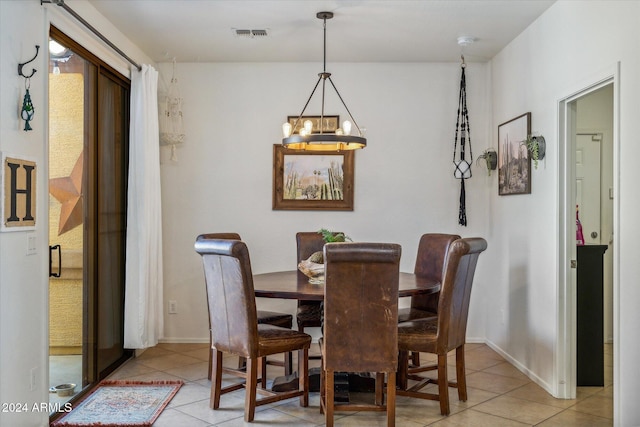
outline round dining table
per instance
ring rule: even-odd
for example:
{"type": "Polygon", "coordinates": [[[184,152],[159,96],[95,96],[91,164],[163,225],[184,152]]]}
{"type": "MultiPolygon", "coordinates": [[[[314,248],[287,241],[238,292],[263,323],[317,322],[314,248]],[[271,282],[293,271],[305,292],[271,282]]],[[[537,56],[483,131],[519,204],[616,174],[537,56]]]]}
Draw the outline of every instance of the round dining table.
{"type": "MultiPolygon", "coordinates": [[[[288,271],[284,271],[258,274],[253,276],[255,297],[322,301],[324,298],[324,285],[310,283],[307,277],[302,274],[297,270],[292,270],[288,271]]],[[[410,273],[399,272],[399,297],[406,297],[436,293],[440,290],[440,282],[410,273]]]]}
{"type": "MultiPolygon", "coordinates": [[[[255,297],[324,301],[324,284],[309,284],[309,279],[297,270],[285,271],[257,274],[253,276],[255,297]]],[[[409,273],[399,272],[399,297],[406,297],[437,293],[440,289],[440,282],[409,273]]],[[[372,377],[366,377],[356,374],[342,373],[343,378],[336,379],[337,383],[345,384],[349,391],[371,392],[376,380],[372,377]]],[[[295,374],[274,379],[272,391],[285,391],[297,387],[298,379],[295,374]]],[[[310,380],[310,391],[319,391],[320,383],[320,368],[311,368],[309,372],[310,380]]],[[[349,402],[348,392],[343,391],[335,395],[336,401],[349,402]]],[[[339,378],[341,373],[337,373],[339,378]]]]}

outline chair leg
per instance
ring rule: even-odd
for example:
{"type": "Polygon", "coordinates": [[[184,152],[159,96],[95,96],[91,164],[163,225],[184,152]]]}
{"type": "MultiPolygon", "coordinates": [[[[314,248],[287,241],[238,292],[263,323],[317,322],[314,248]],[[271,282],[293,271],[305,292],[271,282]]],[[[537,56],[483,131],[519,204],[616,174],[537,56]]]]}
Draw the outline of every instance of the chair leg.
{"type": "Polygon", "coordinates": [[[221,392],[222,368],[222,352],[216,350],[212,350],[212,365],[213,369],[209,371],[212,378],[211,385],[210,408],[215,409],[219,408],[221,392]]]}
{"type": "Polygon", "coordinates": [[[438,379],[439,397],[441,413],[443,415],[449,415],[450,411],[449,404],[448,382],[447,369],[447,353],[443,354],[438,354],[438,379]]]}
{"type": "Polygon", "coordinates": [[[326,378],[326,374],[324,370],[324,359],[321,358],[320,375],[320,384],[319,388],[320,394],[320,413],[324,415],[324,406],[326,399],[326,388],[325,384],[326,378]]]}
{"type": "Polygon", "coordinates": [[[388,374],[386,391],[387,395],[386,397],[387,417],[387,427],[395,427],[395,411],[396,393],[396,389],[395,385],[396,381],[396,372],[389,372],[388,374]]]}
{"type": "Polygon", "coordinates": [[[416,367],[420,366],[420,353],[415,351],[411,353],[411,358],[412,364],[415,368],[416,367]]]}
{"type": "Polygon", "coordinates": [[[299,388],[303,389],[303,393],[300,397],[300,406],[304,407],[308,407],[309,401],[309,394],[308,396],[309,388],[308,361],[308,350],[307,348],[298,351],[298,370],[300,374],[299,377],[299,388]]]}
{"type": "Polygon", "coordinates": [[[238,364],[237,369],[244,369],[246,366],[246,359],[243,357],[239,357],[238,360],[238,364]]]}
{"type": "Polygon", "coordinates": [[[384,399],[384,373],[378,372],[377,374],[376,372],[375,389],[375,404],[378,405],[383,405],[384,399]]]}
{"type": "Polygon", "coordinates": [[[264,389],[268,388],[267,387],[267,359],[266,357],[262,357],[258,359],[260,365],[261,381],[261,387],[264,389]]]}
{"type": "Polygon", "coordinates": [[[325,423],[326,427],[333,427],[334,423],[334,371],[327,371],[325,374],[325,423]]]}
{"type": "Polygon", "coordinates": [[[466,401],[467,399],[466,375],[465,368],[465,364],[464,345],[462,345],[456,349],[456,372],[458,388],[458,395],[460,401],[466,401]]]}
{"type": "Polygon", "coordinates": [[[400,351],[398,359],[397,381],[397,385],[400,390],[406,390],[408,387],[408,351],[400,351]]]}
{"type": "Polygon", "coordinates": [[[285,375],[291,375],[293,371],[293,367],[292,362],[293,364],[292,357],[292,352],[286,352],[284,355],[284,365],[285,375]]]}
{"type": "Polygon", "coordinates": [[[254,419],[256,404],[257,373],[258,364],[260,363],[260,358],[256,359],[247,359],[246,380],[245,411],[244,418],[245,422],[252,422],[254,419]]]}
{"type": "Polygon", "coordinates": [[[212,367],[213,351],[214,353],[213,347],[212,349],[210,344],[209,348],[209,352],[208,369],[208,379],[211,380],[212,376],[212,367]]]}

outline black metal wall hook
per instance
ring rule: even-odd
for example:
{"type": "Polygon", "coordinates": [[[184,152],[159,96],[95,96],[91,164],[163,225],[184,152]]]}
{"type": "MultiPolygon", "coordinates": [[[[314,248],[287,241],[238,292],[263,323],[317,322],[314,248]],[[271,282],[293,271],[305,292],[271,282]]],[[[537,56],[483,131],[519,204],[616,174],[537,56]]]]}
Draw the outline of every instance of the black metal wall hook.
{"type": "Polygon", "coordinates": [[[18,66],[18,74],[23,77],[27,79],[31,78],[35,73],[38,70],[34,69],[33,68],[31,74],[27,76],[27,75],[23,74],[23,67],[27,64],[34,61],[38,55],[40,46],[36,44],[35,49],[36,47],[36,53],[34,57],[30,60],[24,63],[19,63],[18,66]]]}

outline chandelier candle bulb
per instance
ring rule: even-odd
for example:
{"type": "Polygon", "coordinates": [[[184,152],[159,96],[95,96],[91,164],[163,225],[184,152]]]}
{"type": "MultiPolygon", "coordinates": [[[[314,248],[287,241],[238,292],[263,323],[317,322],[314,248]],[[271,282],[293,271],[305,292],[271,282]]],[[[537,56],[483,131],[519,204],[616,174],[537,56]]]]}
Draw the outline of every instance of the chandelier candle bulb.
{"type": "Polygon", "coordinates": [[[304,122],[304,126],[305,134],[307,135],[312,134],[313,126],[313,122],[310,120],[305,120],[304,122]]]}
{"type": "Polygon", "coordinates": [[[292,126],[291,124],[287,122],[282,125],[282,130],[284,138],[289,138],[287,137],[291,136],[292,130],[292,126]]]}
{"type": "Polygon", "coordinates": [[[350,135],[352,126],[351,122],[347,120],[345,120],[342,125],[342,130],[343,128],[344,135],[350,135]]]}

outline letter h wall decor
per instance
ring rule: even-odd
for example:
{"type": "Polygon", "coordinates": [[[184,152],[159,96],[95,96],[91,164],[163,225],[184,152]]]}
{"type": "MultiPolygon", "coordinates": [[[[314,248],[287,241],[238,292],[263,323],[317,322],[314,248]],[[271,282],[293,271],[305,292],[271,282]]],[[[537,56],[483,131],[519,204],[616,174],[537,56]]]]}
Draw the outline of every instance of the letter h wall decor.
{"type": "Polygon", "coordinates": [[[36,215],[36,162],[34,161],[9,155],[3,152],[2,155],[2,171],[0,175],[1,206],[2,218],[0,225],[0,231],[23,231],[35,229],[36,215]]]}

